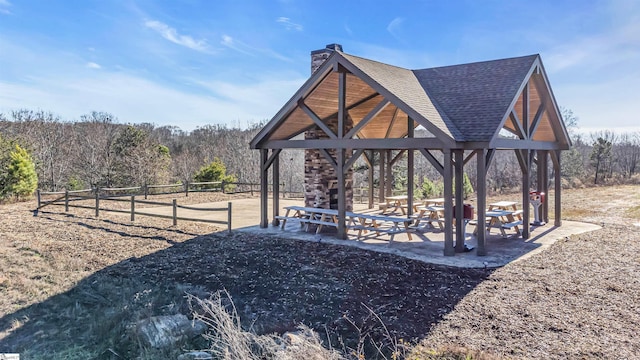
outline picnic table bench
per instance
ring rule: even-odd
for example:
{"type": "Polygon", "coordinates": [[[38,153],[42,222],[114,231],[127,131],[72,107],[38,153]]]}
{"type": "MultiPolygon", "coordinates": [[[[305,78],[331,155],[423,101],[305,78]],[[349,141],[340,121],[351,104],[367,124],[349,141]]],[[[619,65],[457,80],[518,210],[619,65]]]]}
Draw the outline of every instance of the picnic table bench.
{"type": "Polygon", "coordinates": [[[347,214],[351,219],[351,223],[350,228],[358,231],[357,237],[359,240],[363,232],[373,231],[378,235],[383,232],[391,235],[390,241],[392,241],[395,234],[403,232],[406,232],[409,240],[412,240],[409,225],[413,220],[412,218],[406,217],[370,214],[348,212],[347,214]]]}

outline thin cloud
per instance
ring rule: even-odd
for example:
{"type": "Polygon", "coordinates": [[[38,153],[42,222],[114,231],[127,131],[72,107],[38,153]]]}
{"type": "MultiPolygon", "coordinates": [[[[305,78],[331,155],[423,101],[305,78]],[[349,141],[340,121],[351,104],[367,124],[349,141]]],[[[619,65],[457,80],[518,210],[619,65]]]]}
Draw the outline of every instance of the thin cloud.
{"type": "Polygon", "coordinates": [[[387,27],[387,31],[395,38],[399,40],[400,38],[400,34],[399,34],[401,26],[404,21],[404,18],[398,17],[396,17],[389,23],[387,27]]]}
{"type": "Polygon", "coordinates": [[[254,50],[253,49],[242,42],[237,41],[232,37],[228,35],[224,34],[225,35],[222,35],[221,45],[249,56],[255,56],[255,54],[250,50],[254,50]]]}
{"type": "Polygon", "coordinates": [[[9,9],[12,5],[8,0],[0,0],[0,13],[9,15],[11,12],[9,9]]]}
{"type": "Polygon", "coordinates": [[[283,24],[287,31],[288,30],[303,31],[303,25],[292,22],[290,18],[286,17],[280,17],[275,21],[278,23],[283,24]]]}
{"type": "Polygon", "coordinates": [[[182,35],[178,34],[177,30],[161,22],[154,20],[148,20],[143,24],[147,27],[157,32],[164,38],[174,43],[197,51],[204,52],[208,52],[208,46],[206,40],[202,39],[200,40],[196,40],[192,37],[187,35],[182,35]]]}
{"type": "Polygon", "coordinates": [[[102,67],[98,64],[94,62],[89,62],[85,65],[87,68],[94,69],[101,69],[102,67]]]}
{"type": "Polygon", "coordinates": [[[241,41],[234,39],[232,36],[224,34],[221,38],[220,44],[235,51],[239,52],[246,55],[254,57],[260,54],[273,58],[289,62],[291,61],[291,59],[270,49],[265,49],[253,47],[241,41]]]}

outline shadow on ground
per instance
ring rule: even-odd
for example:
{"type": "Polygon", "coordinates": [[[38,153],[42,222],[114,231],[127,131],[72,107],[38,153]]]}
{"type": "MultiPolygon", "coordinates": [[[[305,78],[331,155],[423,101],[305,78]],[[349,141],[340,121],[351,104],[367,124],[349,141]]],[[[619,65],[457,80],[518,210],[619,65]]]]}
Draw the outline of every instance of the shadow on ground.
{"type": "MultiPolygon", "coordinates": [[[[189,293],[205,298],[214,292],[225,289],[229,292],[245,327],[261,333],[292,331],[301,323],[311,326],[326,340],[329,333],[332,346],[340,349],[353,347],[365,334],[381,344],[389,340],[383,331],[385,326],[392,338],[416,341],[422,338],[469,292],[490,275],[491,269],[466,269],[429,264],[393,255],[336,245],[236,232],[230,234],[222,232],[192,239],[140,258],[131,258],[105,268],[82,280],[71,290],[0,318],[0,333],[9,333],[0,342],[0,352],[23,352],[23,359],[44,357],[53,358],[53,354],[84,354],[88,358],[133,358],[146,354],[173,357],[173,353],[157,354],[151,349],[144,349],[140,343],[133,325],[138,320],[151,316],[190,312],[184,294],[189,293]]],[[[202,341],[181,345],[188,348],[206,346],[202,341]]],[[[109,231],[96,227],[94,231],[109,231]]]]}

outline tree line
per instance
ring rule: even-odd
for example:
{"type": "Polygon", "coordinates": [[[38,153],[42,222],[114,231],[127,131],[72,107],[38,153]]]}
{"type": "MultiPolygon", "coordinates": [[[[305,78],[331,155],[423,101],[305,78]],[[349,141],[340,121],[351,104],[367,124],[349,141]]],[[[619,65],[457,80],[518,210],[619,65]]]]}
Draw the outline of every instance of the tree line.
{"type": "MultiPolygon", "coordinates": [[[[23,110],[0,114],[0,197],[4,198],[15,195],[18,187],[25,188],[24,182],[17,186],[16,176],[31,171],[17,165],[32,162],[38,187],[46,191],[54,191],[101,187],[120,187],[210,180],[206,174],[216,177],[225,176],[245,182],[259,183],[259,154],[247,145],[265,123],[250,124],[244,127],[228,125],[206,125],[187,132],[176,126],[159,126],[149,123],[121,124],[114,115],[104,112],[90,112],[73,121],[64,121],[52,112],[23,110]]],[[[571,150],[563,152],[562,165],[563,182],[566,187],[629,182],[640,183],[638,164],[640,157],[640,133],[617,134],[609,130],[586,135],[577,132],[578,118],[569,110],[564,109],[563,115],[573,142],[571,150]]],[[[489,192],[507,191],[518,188],[521,178],[519,166],[513,151],[498,151],[488,171],[489,192]]],[[[284,150],[280,156],[280,178],[285,192],[303,192],[304,174],[304,152],[300,150],[284,150]]],[[[415,157],[416,190],[432,189],[436,192],[441,181],[440,176],[421,155],[415,157]]],[[[354,164],[354,187],[367,187],[367,164],[361,159],[354,164]]],[[[396,188],[406,187],[406,161],[402,159],[394,166],[393,183],[396,188]]],[[[475,166],[471,163],[464,168],[472,186],[476,185],[475,166]]]]}

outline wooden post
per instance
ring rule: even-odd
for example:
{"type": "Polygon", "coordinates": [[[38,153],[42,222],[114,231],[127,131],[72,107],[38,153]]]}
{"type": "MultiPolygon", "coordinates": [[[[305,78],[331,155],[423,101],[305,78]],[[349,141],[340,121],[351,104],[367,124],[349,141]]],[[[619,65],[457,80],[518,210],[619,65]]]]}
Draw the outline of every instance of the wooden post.
{"type": "Polygon", "coordinates": [[[370,156],[368,176],[368,208],[371,209],[374,207],[374,152],[372,149],[369,153],[370,156]]]}
{"type": "Polygon", "coordinates": [[[386,167],[386,196],[393,196],[393,189],[392,182],[393,184],[392,162],[392,154],[393,156],[392,150],[387,150],[386,161],[387,162],[386,167]]]}
{"type": "Polygon", "coordinates": [[[444,177],[444,198],[445,200],[444,207],[445,224],[444,256],[451,256],[455,255],[453,236],[453,179],[452,168],[451,149],[443,149],[444,159],[443,163],[444,167],[443,173],[444,177]]]}
{"type": "Polygon", "coordinates": [[[131,198],[131,222],[134,222],[135,220],[135,195],[132,195],[131,198]]]}
{"type": "Polygon", "coordinates": [[[555,209],[554,218],[554,226],[562,226],[561,213],[561,191],[562,187],[561,176],[561,150],[555,150],[553,156],[555,169],[554,194],[554,205],[555,209]]]}
{"type": "MultiPolygon", "coordinates": [[[[279,193],[280,171],[279,160],[280,156],[278,151],[276,154],[272,164],[273,193],[273,198],[272,209],[273,219],[272,223],[274,226],[278,226],[280,222],[276,217],[279,216],[279,193]]],[[[253,185],[250,186],[253,188],[253,185]]]]}
{"type": "Polygon", "coordinates": [[[177,200],[175,199],[174,198],[172,202],[173,208],[173,225],[176,226],[177,224],[177,200]]]}
{"type": "Polygon", "coordinates": [[[228,232],[231,233],[232,229],[232,203],[230,202],[228,202],[228,232]]]}
{"type": "Polygon", "coordinates": [[[464,252],[465,247],[464,220],[464,195],[463,191],[464,163],[464,150],[454,150],[455,163],[454,167],[455,189],[455,212],[454,216],[456,221],[456,231],[455,252],[464,252]]]}
{"type": "Polygon", "coordinates": [[[65,212],[68,212],[69,210],[69,193],[67,189],[65,189],[65,212]]]}
{"type": "Polygon", "coordinates": [[[525,164],[524,168],[522,172],[522,191],[523,217],[522,236],[524,239],[528,239],[530,234],[530,194],[529,196],[530,186],[529,176],[531,169],[531,154],[530,150],[522,150],[521,152],[523,160],[525,164]]]}
{"type": "Polygon", "coordinates": [[[144,185],[144,199],[146,200],[148,197],[148,187],[146,183],[144,185]]]}
{"type": "Polygon", "coordinates": [[[543,179],[543,183],[542,190],[545,194],[545,200],[542,205],[543,213],[541,217],[545,223],[549,223],[549,214],[548,216],[549,210],[549,183],[548,164],[548,160],[549,156],[548,151],[543,151],[538,152],[543,156],[542,160],[542,167],[544,171],[542,179],[543,179]]]}
{"type": "Polygon", "coordinates": [[[380,155],[379,164],[379,200],[377,200],[381,203],[385,202],[385,156],[386,152],[383,150],[379,150],[380,155]]]}
{"type": "Polygon", "coordinates": [[[268,149],[260,149],[260,192],[261,196],[260,207],[260,228],[268,228],[268,169],[267,165],[268,157],[268,149]]]}
{"type": "MultiPolygon", "coordinates": [[[[410,148],[407,152],[407,178],[407,195],[408,199],[407,204],[407,216],[410,217],[413,215],[414,186],[414,150],[410,148]]],[[[407,130],[408,138],[414,138],[414,122],[412,118],[408,116],[407,130]]]]}
{"type": "Polygon", "coordinates": [[[41,190],[39,189],[37,189],[37,208],[35,213],[37,216],[37,211],[40,209],[41,205],[41,190]]]}
{"type": "Polygon", "coordinates": [[[99,189],[97,186],[95,189],[95,217],[99,217],[99,189]]]}
{"type": "Polygon", "coordinates": [[[486,243],[486,231],[485,224],[486,218],[485,214],[486,204],[486,161],[487,149],[481,149],[476,152],[477,172],[477,182],[476,191],[477,197],[476,202],[477,208],[477,249],[476,254],[479,256],[485,256],[487,255],[485,243],[486,243]]]}
{"type": "Polygon", "coordinates": [[[346,223],[346,206],[345,171],[346,173],[345,164],[345,149],[337,149],[336,153],[337,157],[337,167],[338,199],[338,222],[337,235],[339,239],[347,240],[346,223]]]}
{"type": "Polygon", "coordinates": [[[189,182],[187,182],[189,181],[185,182],[185,197],[188,197],[189,191],[189,182]]]}

